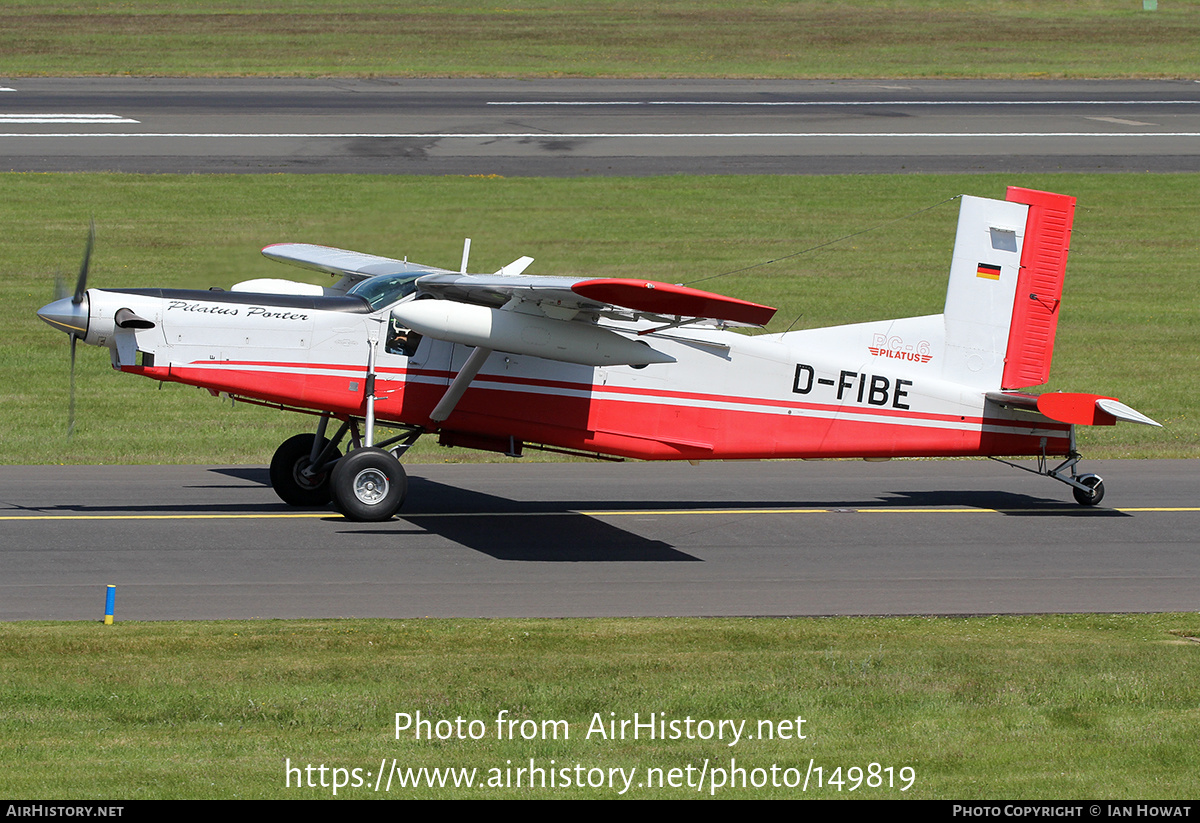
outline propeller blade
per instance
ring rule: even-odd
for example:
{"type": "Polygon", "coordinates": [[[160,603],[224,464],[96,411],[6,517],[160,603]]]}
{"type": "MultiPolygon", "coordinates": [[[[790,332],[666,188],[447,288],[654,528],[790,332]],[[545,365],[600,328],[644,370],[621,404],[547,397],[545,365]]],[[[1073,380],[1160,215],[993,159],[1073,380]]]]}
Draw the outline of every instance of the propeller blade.
{"type": "Polygon", "coordinates": [[[73,334],[70,337],[70,382],[69,401],[68,424],[67,438],[71,438],[75,424],[75,372],[77,336],[73,334]]]}
{"type": "Polygon", "coordinates": [[[72,300],[73,304],[78,305],[82,302],[87,286],[87,279],[95,237],[95,233],[94,218],[90,222],[89,235],[80,271],[72,300]]]}

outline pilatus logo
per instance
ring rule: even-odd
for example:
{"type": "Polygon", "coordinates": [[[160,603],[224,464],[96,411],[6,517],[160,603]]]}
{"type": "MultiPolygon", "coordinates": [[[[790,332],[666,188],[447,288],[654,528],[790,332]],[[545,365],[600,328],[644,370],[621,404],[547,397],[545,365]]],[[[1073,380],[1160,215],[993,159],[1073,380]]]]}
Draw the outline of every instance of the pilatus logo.
{"type": "Polygon", "coordinates": [[[874,334],[868,349],[873,356],[882,357],[920,363],[927,363],[932,359],[930,342],[922,340],[915,345],[908,344],[899,336],[889,336],[882,334],[874,334]]]}

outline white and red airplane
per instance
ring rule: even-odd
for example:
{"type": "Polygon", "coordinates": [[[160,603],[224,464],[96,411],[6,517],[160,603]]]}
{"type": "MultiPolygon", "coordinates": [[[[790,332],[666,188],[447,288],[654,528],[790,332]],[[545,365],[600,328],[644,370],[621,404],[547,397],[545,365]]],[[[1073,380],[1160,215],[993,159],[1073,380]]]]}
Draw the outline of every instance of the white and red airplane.
{"type": "Polygon", "coordinates": [[[726,327],[766,325],[775,309],[687,287],[652,281],[524,275],[531,258],[523,257],[493,274],[466,274],[468,240],[460,272],[316,245],[278,244],[262,250],[271,259],[341,277],[331,288],[276,279],[247,281],[227,290],[87,289],[88,251],[75,293],[39,310],[42,319],[75,340],[109,348],[116,370],[205,388],[246,401],[320,415],[315,434],[299,434],[280,445],[271,464],[272,485],[283,500],[298,507],[333,504],[350,519],[381,520],[392,517],[404,501],[408,485],[398,457],[423,434],[436,432],[442,444],[520,454],[525,446],[578,453],[655,460],[936,456],[1036,457],[1036,471],[1070,485],[1079,504],[1096,505],[1105,491],[1097,475],[1076,473],[1075,425],[1159,424],[1109,396],[1074,393],[1026,394],[1015,389],[1045,384],[1050,367],[1075,203],[1069,196],[1010,187],[1005,201],[963,196],[944,313],[777,334],[746,335],[726,327]],[[381,424],[399,432],[385,440],[375,433],[381,424]],[[331,418],[341,426],[327,438],[331,418]]]}

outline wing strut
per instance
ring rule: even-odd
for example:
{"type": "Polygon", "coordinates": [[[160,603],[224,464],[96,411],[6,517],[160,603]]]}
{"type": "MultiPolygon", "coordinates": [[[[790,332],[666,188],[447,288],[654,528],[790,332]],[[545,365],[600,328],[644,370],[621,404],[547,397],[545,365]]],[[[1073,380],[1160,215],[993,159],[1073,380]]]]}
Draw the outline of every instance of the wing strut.
{"type": "Polygon", "coordinates": [[[492,354],[493,349],[480,346],[474,349],[465,363],[431,413],[430,417],[434,422],[441,423],[451,414],[467,388],[480,371],[488,357],[492,354]]]}

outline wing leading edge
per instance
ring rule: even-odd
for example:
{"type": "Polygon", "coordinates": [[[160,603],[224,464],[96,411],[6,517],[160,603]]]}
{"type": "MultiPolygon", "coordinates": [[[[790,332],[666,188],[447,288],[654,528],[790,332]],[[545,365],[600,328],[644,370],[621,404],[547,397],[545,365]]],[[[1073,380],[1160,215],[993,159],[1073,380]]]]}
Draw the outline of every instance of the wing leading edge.
{"type": "Polygon", "coordinates": [[[282,243],[268,246],[262,249],[262,254],[270,259],[309,270],[342,277],[334,287],[334,291],[345,292],[359,282],[373,277],[409,274],[426,274],[446,272],[448,270],[358,252],[310,244],[282,243]]]}

